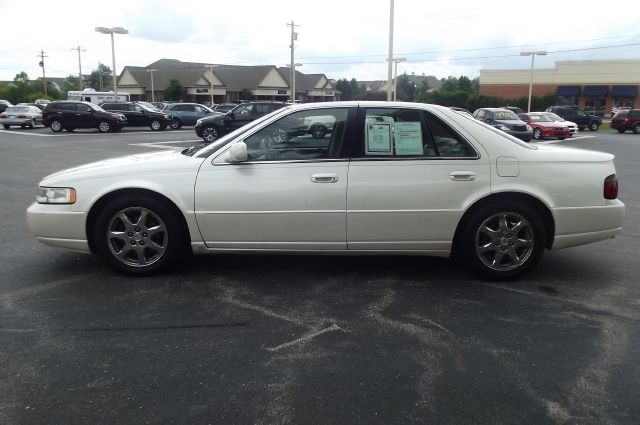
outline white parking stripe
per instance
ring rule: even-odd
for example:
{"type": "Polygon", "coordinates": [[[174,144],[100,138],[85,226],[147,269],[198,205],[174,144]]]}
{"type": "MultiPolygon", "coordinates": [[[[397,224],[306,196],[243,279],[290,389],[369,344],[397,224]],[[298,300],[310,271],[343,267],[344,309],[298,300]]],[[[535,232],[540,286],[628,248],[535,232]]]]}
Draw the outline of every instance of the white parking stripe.
{"type": "MultiPolygon", "coordinates": [[[[0,133],[8,133],[22,135],[44,137],[54,137],[77,136],[122,136],[142,134],[160,134],[156,131],[125,132],[124,133],[120,132],[116,133],[111,132],[107,133],[102,133],[98,132],[92,133],[83,133],[67,132],[56,134],[48,134],[29,132],[22,131],[0,130],[0,133]]],[[[182,133],[193,132],[192,130],[171,130],[171,133],[182,133]]]]}
{"type": "Polygon", "coordinates": [[[20,131],[0,130],[0,133],[9,133],[14,134],[31,136],[46,137],[53,137],[57,135],[52,134],[44,134],[28,132],[20,131]]]}

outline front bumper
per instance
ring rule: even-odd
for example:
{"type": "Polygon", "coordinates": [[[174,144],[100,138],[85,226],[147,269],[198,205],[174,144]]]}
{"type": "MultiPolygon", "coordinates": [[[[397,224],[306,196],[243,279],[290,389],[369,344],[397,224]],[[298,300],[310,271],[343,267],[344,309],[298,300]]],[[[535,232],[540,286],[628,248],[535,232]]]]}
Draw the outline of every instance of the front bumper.
{"type": "Polygon", "coordinates": [[[72,205],[61,205],[33,203],[26,211],[27,225],[29,229],[38,241],[47,245],[70,250],[84,252],[88,253],[91,252],[87,238],[85,227],[87,214],[84,212],[78,212],[72,211],[72,205]]]}
{"type": "Polygon", "coordinates": [[[507,131],[504,131],[508,134],[526,142],[529,142],[533,137],[533,131],[520,131],[511,130],[507,131]]]}

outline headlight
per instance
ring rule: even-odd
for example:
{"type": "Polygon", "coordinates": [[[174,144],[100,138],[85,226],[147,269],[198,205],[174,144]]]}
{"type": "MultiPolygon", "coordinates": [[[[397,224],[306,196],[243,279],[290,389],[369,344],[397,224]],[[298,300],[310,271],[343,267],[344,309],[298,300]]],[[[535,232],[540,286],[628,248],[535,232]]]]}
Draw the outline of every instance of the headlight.
{"type": "Polygon", "coordinates": [[[196,122],[196,125],[199,125],[197,126],[201,125],[201,124],[203,120],[202,117],[200,120],[199,118],[196,122]]]}
{"type": "Polygon", "coordinates": [[[526,128],[527,131],[531,131],[533,130],[531,126],[527,125],[526,128]]]}
{"type": "Polygon", "coordinates": [[[165,114],[164,113],[163,118],[168,120],[171,119],[171,116],[167,114],[165,114]]]}
{"type": "Polygon", "coordinates": [[[76,192],[74,188],[61,188],[43,187],[39,187],[38,193],[36,197],[36,202],[43,204],[74,204],[76,201],[76,192]]]}

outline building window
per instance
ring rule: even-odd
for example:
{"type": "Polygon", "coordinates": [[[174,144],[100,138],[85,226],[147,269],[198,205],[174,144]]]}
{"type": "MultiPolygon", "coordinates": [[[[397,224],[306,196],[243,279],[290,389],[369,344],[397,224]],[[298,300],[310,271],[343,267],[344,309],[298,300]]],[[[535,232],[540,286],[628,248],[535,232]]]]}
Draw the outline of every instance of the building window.
{"type": "Polygon", "coordinates": [[[593,96],[589,97],[585,97],[585,112],[602,117],[604,115],[605,109],[606,97],[602,96],[593,96]]]}

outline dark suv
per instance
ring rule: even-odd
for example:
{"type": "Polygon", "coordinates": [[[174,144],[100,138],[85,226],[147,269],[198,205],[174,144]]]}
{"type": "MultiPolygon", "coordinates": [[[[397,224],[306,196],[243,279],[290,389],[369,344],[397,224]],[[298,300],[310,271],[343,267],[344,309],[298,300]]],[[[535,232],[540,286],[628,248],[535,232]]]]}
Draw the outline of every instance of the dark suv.
{"type": "Polygon", "coordinates": [[[52,131],[59,132],[63,130],[72,131],[77,128],[96,128],[101,132],[119,131],[127,123],[127,119],[123,114],[107,112],[99,106],[88,102],[76,101],[55,101],[46,105],[42,113],[44,125],[50,127],[52,131]]]}
{"type": "Polygon", "coordinates": [[[221,136],[237,129],[254,120],[286,106],[286,104],[281,102],[246,102],[238,105],[234,108],[224,114],[217,114],[204,117],[197,120],[195,130],[197,136],[202,137],[205,142],[209,143],[221,136]]]}
{"type": "Polygon", "coordinates": [[[618,132],[623,133],[627,130],[632,130],[636,134],[640,134],[640,109],[623,109],[616,113],[612,119],[610,126],[618,131],[618,132]]]}
{"type": "Polygon", "coordinates": [[[558,115],[567,121],[575,122],[581,131],[587,128],[592,131],[597,131],[602,122],[601,118],[595,115],[590,115],[576,106],[551,106],[546,109],[546,112],[552,112],[558,115]]]}
{"type": "Polygon", "coordinates": [[[112,112],[118,112],[126,116],[127,120],[127,126],[148,126],[153,130],[164,130],[172,122],[171,118],[168,114],[161,112],[154,108],[153,109],[143,104],[138,104],[134,102],[111,102],[101,104],[101,107],[107,111],[112,112]]]}
{"type": "Polygon", "coordinates": [[[481,108],[474,111],[473,115],[475,118],[505,132],[526,142],[529,142],[533,136],[532,128],[518,117],[513,111],[501,108],[481,108]]]}

